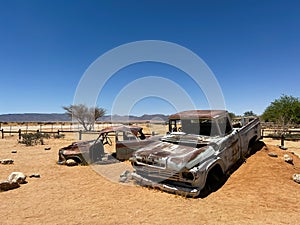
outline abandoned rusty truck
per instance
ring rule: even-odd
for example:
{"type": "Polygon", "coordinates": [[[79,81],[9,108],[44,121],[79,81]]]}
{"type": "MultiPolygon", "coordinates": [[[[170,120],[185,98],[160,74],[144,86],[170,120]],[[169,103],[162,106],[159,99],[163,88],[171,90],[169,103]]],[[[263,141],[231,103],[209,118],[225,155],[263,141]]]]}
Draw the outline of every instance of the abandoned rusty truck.
{"type": "Polygon", "coordinates": [[[232,124],[227,111],[223,110],[189,110],[169,116],[169,132],[158,141],[149,144],[134,152],[130,160],[135,170],[132,174],[132,178],[140,185],[156,188],[169,192],[191,197],[196,197],[206,192],[211,192],[215,187],[215,183],[219,182],[238,161],[243,160],[248,153],[255,142],[261,138],[261,126],[258,118],[254,118],[250,120],[243,120],[245,123],[236,128],[232,124]]]}

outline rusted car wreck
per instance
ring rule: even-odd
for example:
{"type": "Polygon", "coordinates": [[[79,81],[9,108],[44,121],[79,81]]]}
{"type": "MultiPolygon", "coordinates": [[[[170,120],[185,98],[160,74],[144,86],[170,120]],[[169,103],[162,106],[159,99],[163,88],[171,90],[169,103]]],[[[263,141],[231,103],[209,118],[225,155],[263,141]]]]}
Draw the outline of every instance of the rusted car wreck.
{"type": "Polygon", "coordinates": [[[75,142],[68,146],[61,148],[58,153],[58,164],[65,164],[68,159],[73,159],[78,163],[84,165],[104,161],[116,159],[121,161],[129,159],[132,155],[133,152],[140,148],[144,145],[149,143],[153,141],[153,138],[145,136],[143,132],[143,128],[138,126],[113,126],[102,129],[99,133],[99,137],[95,140],[75,142]],[[105,152],[105,145],[111,145],[115,142],[115,153],[109,154],[105,152]],[[110,136],[116,139],[113,143],[110,136]]]}
{"type": "Polygon", "coordinates": [[[195,197],[212,190],[216,182],[220,182],[220,180],[238,160],[242,159],[248,153],[251,147],[260,137],[260,123],[258,119],[254,119],[240,128],[233,128],[230,118],[226,110],[192,110],[179,113],[169,116],[169,133],[159,141],[151,143],[134,152],[130,160],[135,170],[132,174],[132,178],[140,185],[157,188],[165,191],[191,197],[195,197]]]}

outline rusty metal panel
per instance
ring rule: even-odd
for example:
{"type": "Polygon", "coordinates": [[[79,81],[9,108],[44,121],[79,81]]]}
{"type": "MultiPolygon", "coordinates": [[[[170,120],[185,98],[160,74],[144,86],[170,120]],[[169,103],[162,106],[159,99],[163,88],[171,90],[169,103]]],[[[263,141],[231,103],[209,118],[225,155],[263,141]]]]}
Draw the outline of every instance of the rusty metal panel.
{"type": "Polygon", "coordinates": [[[204,118],[211,119],[225,114],[228,112],[225,110],[187,110],[189,111],[185,111],[174,114],[169,116],[170,121],[172,119],[197,119],[201,118],[206,119],[204,118]]]}

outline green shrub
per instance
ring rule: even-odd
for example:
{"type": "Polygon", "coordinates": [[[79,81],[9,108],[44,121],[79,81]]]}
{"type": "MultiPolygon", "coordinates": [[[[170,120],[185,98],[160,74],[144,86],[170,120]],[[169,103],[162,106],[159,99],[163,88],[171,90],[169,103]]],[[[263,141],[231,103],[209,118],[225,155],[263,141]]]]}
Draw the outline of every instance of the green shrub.
{"type": "Polygon", "coordinates": [[[59,134],[52,136],[56,139],[64,138],[65,136],[65,134],[59,134]]]}
{"type": "Polygon", "coordinates": [[[27,133],[20,135],[22,136],[22,140],[19,142],[26,145],[26,146],[30,146],[39,144],[43,145],[44,144],[44,140],[46,137],[46,139],[50,138],[50,135],[48,134],[37,132],[39,133],[27,133]]]}

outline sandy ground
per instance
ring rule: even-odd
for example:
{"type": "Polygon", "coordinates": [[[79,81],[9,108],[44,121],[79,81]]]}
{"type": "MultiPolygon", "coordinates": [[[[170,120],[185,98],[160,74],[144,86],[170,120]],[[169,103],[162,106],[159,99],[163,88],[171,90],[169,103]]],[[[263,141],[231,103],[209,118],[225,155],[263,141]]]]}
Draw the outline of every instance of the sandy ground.
{"type": "MultiPolygon", "coordinates": [[[[72,167],[60,166],[56,164],[58,149],[72,142],[71,136],[61,140],[46,140],[46,145],[40,146],[26,147],[17,143],[17,136],[0,139],[0,159],[9,158],[16,160],[13,165],[0,165],[0,180],[4,180],[12,171],[19,171],[28,175],[32,173],[39,173],[42,178],[27,178],[28,184],[23,184],[20,188],[0,193],[0,224],[298,224],[300,217],[299,199],[300,195],[300,185],[294,182],[291,178],[294,173],[300,173],[300,158],[288,151],[300,151],[300,142],[286,142],[286,146],[290,148],[285,151],[275,146],[281,141],[264,140],[267,146],[263,147],[253,155],[231,175],[224,185],[218,190],[205,198],[189,199],[155,190],[132,185],[126,185],[115,182],[100,175],[91,166],[82,166],[72,167]],[[283,155],[288,153],[294,160],[294,165],[285,163],[282,159],[283,155]],[[268,152],[274,152],[278,154],[279,158],[272,158],[268,156],[268,152]],[[45,151],[44,147],[51,147],[50,151],[45,151]],[[12,150],[18,150],[15,154],[11,153],[12,150]]],[[[122,164],[115,164],[105,167],[106,175],[116,180],[119,174],[111,172],[124,169],[122,164]]],[[[126,168],[130,164],[125,164],[126,168]]]]}

